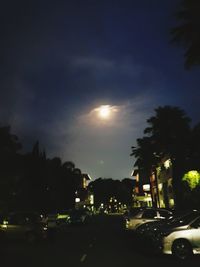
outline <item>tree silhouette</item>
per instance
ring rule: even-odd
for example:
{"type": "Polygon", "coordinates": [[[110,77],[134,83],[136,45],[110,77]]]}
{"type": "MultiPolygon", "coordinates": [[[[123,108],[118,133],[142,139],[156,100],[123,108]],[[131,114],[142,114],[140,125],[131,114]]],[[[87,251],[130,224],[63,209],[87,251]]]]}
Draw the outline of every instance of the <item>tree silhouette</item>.
{"type": "Polygon", "coordinates": [[[33,146],[32,151],[25,154],[19,154],[18,151],[20,150],[21,146],[17,136],[10,133],[10,126],[5,126],[0,128],[0,209],[17,210],[29,210],[51,212],[56,212],[56,211],[74,207],[75,201],[75,192],[82,187],[82,174],[80,168],[75,168],[75,164],[73,162],[69,161],[63,163],[59,157],[55,157],[52,159],[47,159],[45,151],[40,149],[39,140],[33,146]]]}
{"type": "Polygon", "coordinates": [[[20,150],[22,146],[20,142],[19,141],[18,137],[15,135],[10,133],[10,126],[3,126],[5,127],[0,127],[0,156],[5,158],[7,156],[15,154],[16,152],[20,150]]]}
{"type": "Polygon", "coordinates": [[[147,122],[150,125],[144,130],[144,134],[150,135],[153,143],[156,154],[161,157],[165,155],[170,155],[174,160],[177,156],[179,157],[182,153],[186,154],[188,148],[188,144],[190,135],[190,119],[188,118],[183,110],[177,107],[167,106],[162,107],[155,108],[156,115],[148,119],[147,122]]]}
{"type": "Polygon", "coordinates": [[[148,174],[153,166],[156,166],[158,162],[162,160],[166,156],[171,158],[173,166],[173,182],[176,199],[177,206],[181,206],[182,198],[181,192],[182,188],[181,180],[186,169],[187,165],[187,160],[190,155],[190,136],[191,138],[190,119],[186,115],[184,111],[177,107],[167,106],[162,107],[155,108],[156,115],[148,119],[147,122],[150,125],[144,130],[144,134],[149,136],[137,140],[138,147],[132,149],[132,155],[136,157],[135,165],[139,167],[140,170],[144,170],[148,174]]]}
{"type": "Polygon", "coordinates": [[[94,193],[94,197],[95,203],[94,204],[96,208],[99,208],[102,202],[107,209],[111,204],[110,200],[113,198],[117,200],[117,201],[130,206],[132,203],[132,195],[134,186],[134,182],[132,179],[126,178],[121,181],[119,180],[115,180],[111,178],[99,178],[89,183],[89,190],[94,193]]]}
{"type": "Polygon", "coordinates": [[[185,61],[185,67],[189,69],[193,66],[198,65],[200,64],[200,1],[198,0],[182,0],[179,10],[176,14],[177,22],[178,20],[178,25],[172,29],[171,30],[172,42],[182,46],[185,50],[185,55],[184,53],[185,61]]]}
{"type": "Polygon", "coordinates": [[[10,130],[10,126],[3,126],[5,127],[0,127],[0,208],[4,209],[9,207],[12,206],[12,203],[15,202],[16,186],[18,179],[19,167],[20,155],[17,153],[21,148],[22,147],[17,136],[13,134],[11,134],[10,130]]]}

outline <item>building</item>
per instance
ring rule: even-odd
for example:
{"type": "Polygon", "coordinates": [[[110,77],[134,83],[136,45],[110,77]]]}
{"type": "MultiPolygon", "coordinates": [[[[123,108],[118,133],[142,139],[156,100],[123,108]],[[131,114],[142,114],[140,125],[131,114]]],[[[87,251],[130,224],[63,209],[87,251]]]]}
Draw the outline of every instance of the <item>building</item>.
{"type": "Polygon", "coordinates": [[[174,193],[172,181],[173,181],[172,164],[170,158],[166,157],[161,160],[157,167],[152,169],[150,175],[145,174],[145,172],[137,169],[133,171],[132,176],[134,177],[135,181],[134,200],[135,206],[152,206],[162,208],[174,208],[175,203],[174,198],[174,193]]]}
{"type": "Polygon", "coordinates": [[[173,167],[170,158],[163,158],[156,169],[157,181],[157,190],[158,196],[157,194],[158,200],[158,207],[165,208],[174,208],[175,203],[174,202],[174,193],[172,181],[173,181],[173,167]]]}
{"type": "Polygon", "coordinates": [[[82,173],[81,176],[81,181],[79,187],[75,193],[75,206],[76,208],[80,208],[85,207],[91,204],[92,201],[93,203],[91,193],[89,192],[88,187],[89,182],[92,180],[89,174],[85,173],[82,173]]]}
{"type": "Polygon", "coordinates": [[[134,179],[135,181],[135,185],[133,195],[133,206],[138,207],[151,207],[152,205],[152,200],[150,187],[149,178],[144,172],[138,170],[138,169],[134,169],[131,175],[134,179]]]}

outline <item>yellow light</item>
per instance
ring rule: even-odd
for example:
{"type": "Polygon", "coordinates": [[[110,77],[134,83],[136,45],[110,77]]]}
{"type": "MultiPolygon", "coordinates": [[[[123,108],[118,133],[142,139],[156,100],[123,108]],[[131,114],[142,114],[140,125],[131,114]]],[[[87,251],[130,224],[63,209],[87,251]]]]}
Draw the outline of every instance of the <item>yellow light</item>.
{"type": "Polygon", "coordinates": [[[2,226],[1,224],[1,228],[7,228],[8,226],[8,221],[4,220],[2,226]]]}
{"type": "Polygon", "coordinates": [[[169,199],[169,203],[172,208],[174,205],[174,199],[170,198],[172,199],[169,199]]]}
{"type": "Polygon", "coordinates": [[[182,180],[187,182],[190,188],[193,189],[198,185],[200,184],[200,174],[199,172],[195,170],[192,170],[190,171],[184,175],[184,178],[183,176],[182,180]]]}
{"type": "Polygon", "coordinates": [[[164,167],[167,169],[169,169],[171,165],[171,160],[169,159],[164,162],[164,167]]]}
{"type": "Polygon", "coordinates": [[[159,191],[161,191],[163,187],[163,184],[161,183],[159,183],[158,186],[159,191]]]}
{"type": "Polygon", "coordinates": [[[150,191],[150,184],[144,184],[143,186],[143,190],[146,191],[150,191]]]}
{"type": "Polygon", "coordinates": [[[65,214],[58,214],[57,218],[60,219],[64,219],[69,217],[69,215],[65,214]]]}

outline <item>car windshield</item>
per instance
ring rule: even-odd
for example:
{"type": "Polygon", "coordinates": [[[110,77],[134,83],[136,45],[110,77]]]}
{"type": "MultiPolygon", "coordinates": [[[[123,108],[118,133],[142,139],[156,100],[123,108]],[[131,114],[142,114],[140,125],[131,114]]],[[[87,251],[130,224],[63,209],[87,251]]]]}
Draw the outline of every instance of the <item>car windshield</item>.
{"type": "Polygon", "coordinates": [[[194,219],[200,215],[200,213],[198,212],[192,212],[187,214],[186,214],[180,217],[172,218],[172,219],[168,221],[168,225],[171,227],[180,226],[186,225],[193,221],[194,219]]]}
{"type": "Polygon", "coordinates": [[[134,217],[135,216],[142,211],[142,208],[133,208],[129,210],[129,216],[134,217]]]}
{"type": "Polygon", "coordinates": [[[24,213],[15,213],[11,214],[8,216],[10,221],[14,221],[26,223],[37,223],[41,221],[41,218],[39,214],[35,213],[30,213],[26,212],[24,213]]]}

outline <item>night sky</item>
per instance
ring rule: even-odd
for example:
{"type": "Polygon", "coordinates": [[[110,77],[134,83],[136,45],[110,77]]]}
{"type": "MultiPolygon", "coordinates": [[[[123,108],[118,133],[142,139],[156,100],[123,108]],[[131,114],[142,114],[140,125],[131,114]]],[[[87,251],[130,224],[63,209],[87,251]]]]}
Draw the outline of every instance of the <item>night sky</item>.
{"type": "Polygon", "coordinates": [[[93,179],[101,177],[120,179],[130,176],[135,158],[130,157],[131,146],[136,144],[136,139],[143,136],[143,130],[147,126],[146,120],[154,114],[154,109],[159,106],[168,105],[181,107],[191,119],[194,124],[200,121],[200,72],[198,67],[188,71],[184,69],[184,50],[170,43],[170,28],[176,24],[175,13],[179,5],[179,1],[173,0],[68,0],[42,1],[32,0],[24,1],[8,0],[1,2],[0,15],[0,29],[1,33],[0,54],[0,121],[1,125],[11,125],[11,132],[17,134],[26,151],[30,150],[35,142],[39,140],[41,149],[45,148],[47,156],[51,158],[56,156],[61,157],[62,161],[72,161],[84,172],[88,172],[93,179]],[[98,107],[102,105],[109,105],[111,116],[106,119],[98,118],[98,107]]]}

